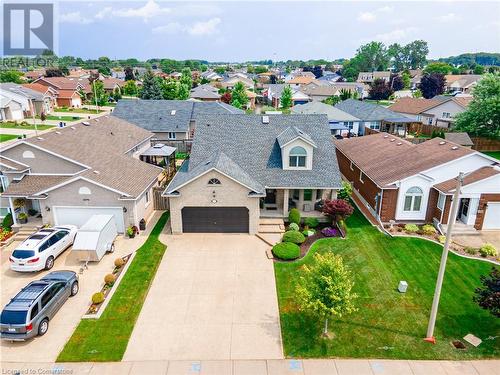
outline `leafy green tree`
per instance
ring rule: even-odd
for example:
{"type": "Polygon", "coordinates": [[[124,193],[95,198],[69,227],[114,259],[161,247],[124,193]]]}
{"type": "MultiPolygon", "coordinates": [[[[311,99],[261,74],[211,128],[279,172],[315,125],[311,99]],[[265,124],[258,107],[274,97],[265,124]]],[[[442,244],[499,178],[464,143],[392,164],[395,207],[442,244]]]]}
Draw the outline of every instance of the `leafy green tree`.
{"type": "Polygon", "coordinates": [[[359,67],[360,71],[383,71],[388,69],[389,63],[389,56],[387,52],[387,49],[383,43],[373,41],[358,48],[356,56],[359,60],[359,67]]]}
{"type": "Polygon", "coordinates": [[[296,288],[296,298],[299,308],[303,311],[324,320],[323,334],[328,335],[328,320],[336,317],[340,318],[357,310],[354,304],[357,295],[352,291],[354,284],[351,273],[347,266],[343,262],[342,257],[333,253],[329,252],[322,255],[319,253],[314,254],[314,261],[312,265],[304,265],[302,268],[302,275],[296,288]]]}
{"type": "Polygon", "coordinates": [[[178,99],[180,82],[176,80],[171,78],[169,78],[164,81],[162,85],[163,97],[164,99],[171,100],[178,99]]]}
{"type": "Polygon", "coordinates": [[[138,89],[136,84],[134,80],[129,80],[127,81],[126,81],[123,87],[123,94],[125,95],[132,96],[136,96],[138,92],[138,89]]]}
{"type": "Polygon", "coordinates": [[[246,93],[246,89],[243,83],[239,82],[237,82],[234,86],[232,92],[231,91],[232,98],[231,105],[232,105],[238,108],[242,108],[246,106],[249,100],[247,95],[246,93]],[[235,102],[240,105],[238,107],[234,104],[235,102]]]}
{"type": "Polygon", "coordinates": [[[409,72],[406,71],[401,74],[401,79],[403,83],[403,88],[405,89],[409,89],[411,84],[411,77],[409,73],[409,72]]]}
{"type": "Polygon", "coordinates": [[[481,75],[485,73],[485,68],[481,65],[476,65],[473,70],[473,74],[476,74],[481,75]]]}
{"type": "Polygon", "coordinates": [[[144,75],[143,83],[142,88],[139,95],[141,99],[150,99],[157,100],[163,98],[162,85],[160,79],[153,74],[151,70],[148,70],[144,75]]]}
{"type": "Polygon", "coordinates": [[[102,81],[96,80],[94,80],[91,86],[92,91],[91,98],[91,102],[92,104],[96,104],[96,102],[98,106],[103,106],[107,104],[108,102],[108,96],[104,89],[104,85],[102,81]]]}
{"type": "Polygon", "coordinates": [[[122,94],[120,88],[119,89],[118,87],[114,89],[113,92],[112,96],[115,101],[117,101],[122,98],[122,94]]]}
{"type": "Polygon", "coordinates": [[[324,102],[323,103],[334,106],[336,104],[340,102],[341,100],[340,96],[331,96],[322,101],[324,102]]]}
{"type": "Polygon", "coordinates": [[[180,78],[180,83],[186,85],[189,92],[190,89],[191,90],[193,84],[192,77],[191,69],[189,68],[185,68],[182,70],[182,74],[180,78]]]}
{"type": "Polygon", "coordinates": [[[255,74],[259,74],[263,73],[268,72],[268,70],[267,66],[263,65],[259,65],[254,68],[254,70],[255,74]]]}
{"type": "Polygon", "coordinates": [[[132,67],[128,66],[124,69],[125,76],[125,80],[128,81],[134,81],[135,79],[135,78],[132,67]]]}
{"type": "Polygon", "coordinates": [[[289,85],[286,85],[283,89],[280,100],[281,107],[285,109],[287,109],[291,107],[293,103],[292,102],[292,91],[289,85]]]}
{"type": "Polygon", "coordinates": [[[438,73],[444,75],[451,73],[451,72],[453,68],[449,64],[441,62],[434,62],[436,63],[431,63],[426,66],[424,70],[424,73],[430,74],[434,73],[438,73]]]}
{"type": "Polygon", "coordinates": [[[190,94],[190,90],[187,85],[188,84],[180,83],[179,86],[177,97],[177,99],[182,100],[186,100],[189,98],[190,94]]]}
{"type": "Polygon", "coordinates": [[[343,88],[340,90],[340,94],[339,96],[341,101],[343,101],[351,98],[356,99],[357,99],[357,92],[343,88]]]}
{"type": "Polygon", "coordinates": [[[24,75],[20,72],[15,70],[7,70],[5,71],[0,71],[0,82],[4,83],[6,82],[10,82],[18,84],[20,84],[23,82],[21,78],[24,75]]]}
{"type": "Polygon", "coordinates": [[[454,130],[467,132],[471,135],[493,138],[500,138],[500,74],[494,74],[488,73],[478,82],[473,91],[473,99],[466,110],[458,115],[455,121],[454,130]]]}
{"type": "Polygon", "coordinates": [[[242,106],[238,99],[232,99],[230,104],[236,108],[241,109],[242,109],[242,106]]]}
{"type": "Polygon", "coordinates": [[[482,275],[480,279],[482,286],[476,289],[473,301],[477,303],[481,308],[486,310],[490,312],[494,317],[500,318],[500,271],[497,267],[493,267],[488,276],[482,275]]]}
{"type": "Polygon", "coordinates": [[[415,90],[413,93],[413,97],[416,98],[421,98],[422,96],[422,91],[419,89],[415,90]]]}

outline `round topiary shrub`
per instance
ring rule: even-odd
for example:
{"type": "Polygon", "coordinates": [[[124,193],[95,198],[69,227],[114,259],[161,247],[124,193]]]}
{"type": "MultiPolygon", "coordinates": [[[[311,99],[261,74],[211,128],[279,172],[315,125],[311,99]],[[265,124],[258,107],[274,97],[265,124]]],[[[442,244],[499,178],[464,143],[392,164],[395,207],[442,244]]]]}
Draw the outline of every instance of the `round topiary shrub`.
{"type": "Polygon", "coordinates": [[[104,294],[101,292],[97,292],[92,295],[92,303],[95,304],[99,304],[103,302],[104,300],[104,294]]]}
{"type": "Polygon", "coordinates": [[[285,232],[282,238],[282,241],[285,242],[289,242],[297,244],[300,244],[304,242],[305,241],[305,237],[304,236],[301,232],[295,231],[289,231],[285,232]]]}
{"type": "Polygon", "coordinates": [[[273,255],[278,258],[284,260],[290,260],[297,259],[300,255],[300,248],[297,244],[289,242],[283,242],[277,244],[273,246],[272,251],[273,255]]]}
{"type": "Polygon", "coordinates": [[[116,279],[115,275],[111,274],[107,274],[104,279],[104,282],[108,285],[112,285],[116,280],[116,279]]]}
{"type": "Polygon", "coordinates": [[[115,259],[114,263],[115,267],[122,267],[125,263],[125,262],[122,258],[119,258],[115,259]]]}
{"type": "Polygon", "coordinates": [[[316,228],[319,224],[319,222],[317,218],[313,217],[309,217],[304,219],[304,225],[309,227],[310,228],[316,228]]]}
{"type": "Polygon", "coordinates": [[[444,244],[446,239],[446,236],[442,235],[438,237],[438,241],[442,244],[444,244]]]}
{"type": "Polygon", "coordinates": [[[289,212],[288,219],[290,223],[295,223],[298,225],[299,225],[301,220],[300,211],[296,208],[292,208],[289,212]]]}
{"type": "Polygon", "coordinates": [[[407,224],[404,226],[404,230],[409,233],[414,233],[418,232],[419,228],[416,224],[407,224]]]}
{"type": "Polygon", "coordinates": [[[13,217],[11,213],[8,213],[4,218],[2,223],[2,227],[5,229],[10,231],[13,224],[13,217]]]}
{"type": "Polygon", "coordinates": [[[288,227],[288,230],[291,231],[299,231],[299,225],[295,223],[291,223],[288,227]]]}
{"type": "Polygon", "coordinates": [[[431,224],[427,224],[422,226],[422,233],[426,235],[433,235],[437,233],[437,232],[436,228],[432,225],[431,224]]]}
{"type": "Polygon", "coordinates": [[[480,253],[482,257],[493,256],[497,256],[498,252],[496,248],[490,243],[484,243],[479,250],[479,254],[480,253]]]}
{"type": "Polygon", "coordinates": [[[302,231],[302,234],[306,237],[308,237],[313,235],[317,232],[313,229],[309,229],[302,231]]]}

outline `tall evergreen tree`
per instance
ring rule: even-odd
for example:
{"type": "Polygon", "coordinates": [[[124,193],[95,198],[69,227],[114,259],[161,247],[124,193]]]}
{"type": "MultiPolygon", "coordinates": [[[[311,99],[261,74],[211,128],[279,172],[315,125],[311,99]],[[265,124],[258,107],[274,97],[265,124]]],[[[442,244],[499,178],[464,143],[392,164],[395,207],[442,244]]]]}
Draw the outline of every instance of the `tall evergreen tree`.
{"type": "Polygon", "coordinates": [[[282,108],[287,109],[291,107],[293,103],[292,102],[292,91],[289,85],[286,85],[283,90],[281,95],[280,102],[282,108]]]}
{"type": "Polygon", "coordinates": [[[159,79],[153,74],[151,70],[149,70],[144,74],[143,84],[142,88],[140,92],[140,99],[151,99],[156,100],[163,99],[162,85],[159,79]]]}
{"type": "Polygon", "coordinates": [[[239,104],[239,108],[245,107],[249,101],[244,84],[240,82],[237,82],[234,86],[231,94],[232,96],[232,100],[231,104],[236,107],[235,103],[239,104]]]}
{"type": "Polygon", "coordinates": [[[191,69],[189,68],[184,68],[182,71],[182,75],[180,79],[181,84],[187,85],[188,91],[191,90],[193,84],[192,77],[191,69]]]}

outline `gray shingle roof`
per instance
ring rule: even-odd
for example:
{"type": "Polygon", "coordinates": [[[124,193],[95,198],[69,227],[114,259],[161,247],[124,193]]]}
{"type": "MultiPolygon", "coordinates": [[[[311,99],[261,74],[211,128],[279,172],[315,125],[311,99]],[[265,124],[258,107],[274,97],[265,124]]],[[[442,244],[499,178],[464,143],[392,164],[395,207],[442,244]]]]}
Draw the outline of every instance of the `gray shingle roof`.
{"type": "Polygon", "coordinates": [[[214,102],[198,102],[178,100],[148,100],[127,99],[123,100],[119,100],[113,112],[113,115],[152,132],[188,132],[190,121],[196,119],[199,115],[212,114],[243,113],[243,111],[224,103],[214,102]]]}
{"type": "Polygon", "coordinates": [[[308,134],[294,126],[287,128],[277,136],[277,140],[280,147],[283,147],[290,142],[298,138],[301,138],[312,145],[312,146],[317,147],[314,141],[308,134]]]}
{"type": "Polygon", "coordinates": [[[470,137],[469,137],[468,133],[464,132],[458,132],[454,133],[445,133],[445,140],[464,146],[473,146],[474,144],[470,137]]]}
{"type": "Polygon", "coordinates": [[[397,113],[379,105],[353,99],[347,99],[347,100],[337,103],[335,107],[356,117],[364,121],[389,121],[400,122],[411,121],[411,119],[399,113],[397,113]]]}
{"type": "Polygon", "coordinates": [[[329,121],[359,121],[360,119],[331,105],[330,105],[317,101],[315,102],[310,102],[305,104],[297,105],[291,108],[291,113],[304,114],[327,114],[329,121]]]}
{"type": "MultiPolygon", "coordinates": [[[[216,151],[221,151],[231,162],[225,164],[230,170],[233,176],[239,173],[243,176],[243,172],[252,180],[259,184],[269,188],[339,188],[341,184],[339,169],[326,115],[277,115],[269,116],[269,123],[262,123],[262,116],[256,115],[215,115],[215,116],[199,116],[189,163],[176,176],[169,186],[166,193],[173,192],[182,184],[205,171],[204,164],[213,159],[216,151]],[[313,170],[283,170],[281,151],[277,138],[288,128],[296,128],[309,136],[316,145],[313,154],[313,170]],[[231,163],[236,164],[236,168],[231,163]]],[[[247,181],[247,186],[252,183],[247,181]]],[[[237,177],[243,179],[247,177],[237,177]]]]}
{"type": "Polygon", "coordinates": [[[19,84],[11,83],[1,83],[0,86],[0,90],[17,94],[27,98],[39,101],[43,101],[44,97],[44,95],[43,94],[39,92],[23,86],[19,84]]]}

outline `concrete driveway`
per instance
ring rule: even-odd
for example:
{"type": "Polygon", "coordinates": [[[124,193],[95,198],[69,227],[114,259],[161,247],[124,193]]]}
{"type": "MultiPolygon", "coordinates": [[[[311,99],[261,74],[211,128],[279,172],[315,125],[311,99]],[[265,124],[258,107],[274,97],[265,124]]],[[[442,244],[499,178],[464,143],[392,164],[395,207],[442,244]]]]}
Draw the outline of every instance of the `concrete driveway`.
{"type": "Polygon", "coordinates": [[[249,235],[199,234],[165,235],[160,238],[168,246],[131,337],[124,357],[124,361],[145,360],[195,360],[252,359],[278,359],[283,357],[273,264],[265,255],[267,246],[258,238],[249,235]]]}
{"type": "MultiPolygon", "coordinates": [[[[43,336],[24,342],[13,342],[1,340],[0,345],[0,357],[2,362],[23,362],[28,361],[51,362],[55,361],[58,355],[80,321],[81,317],[86,311],[89,305],[92,294],[98,291],[103,283],[104,276],[112,271],[114,259],[129,254],[141,246],[147,238],[148,234],[158,219],[161,213],[155,213],[148,225],[148,230],[133,239],[127,239],[122,236],[117,237],[115,244],[115,252],[104,256],[99,263],[90,263],[88,268],[80,276],[80,290],[76,297],[69,298],[50,322],[49,331],[43,336]]],[[[1,271],[0,275],[1,289],[1,308],[25,286],[33,280],[38,280],[50,271],[44,271],[32,273],[20,273],[11,271],[8,258],[19,242],[14,242],[6,248],[1,250],[1,271]]],[[[78,273],[82,264],[76,260],[69,249],[58,257],[52,270],[72,270],[78,273]]]]}

